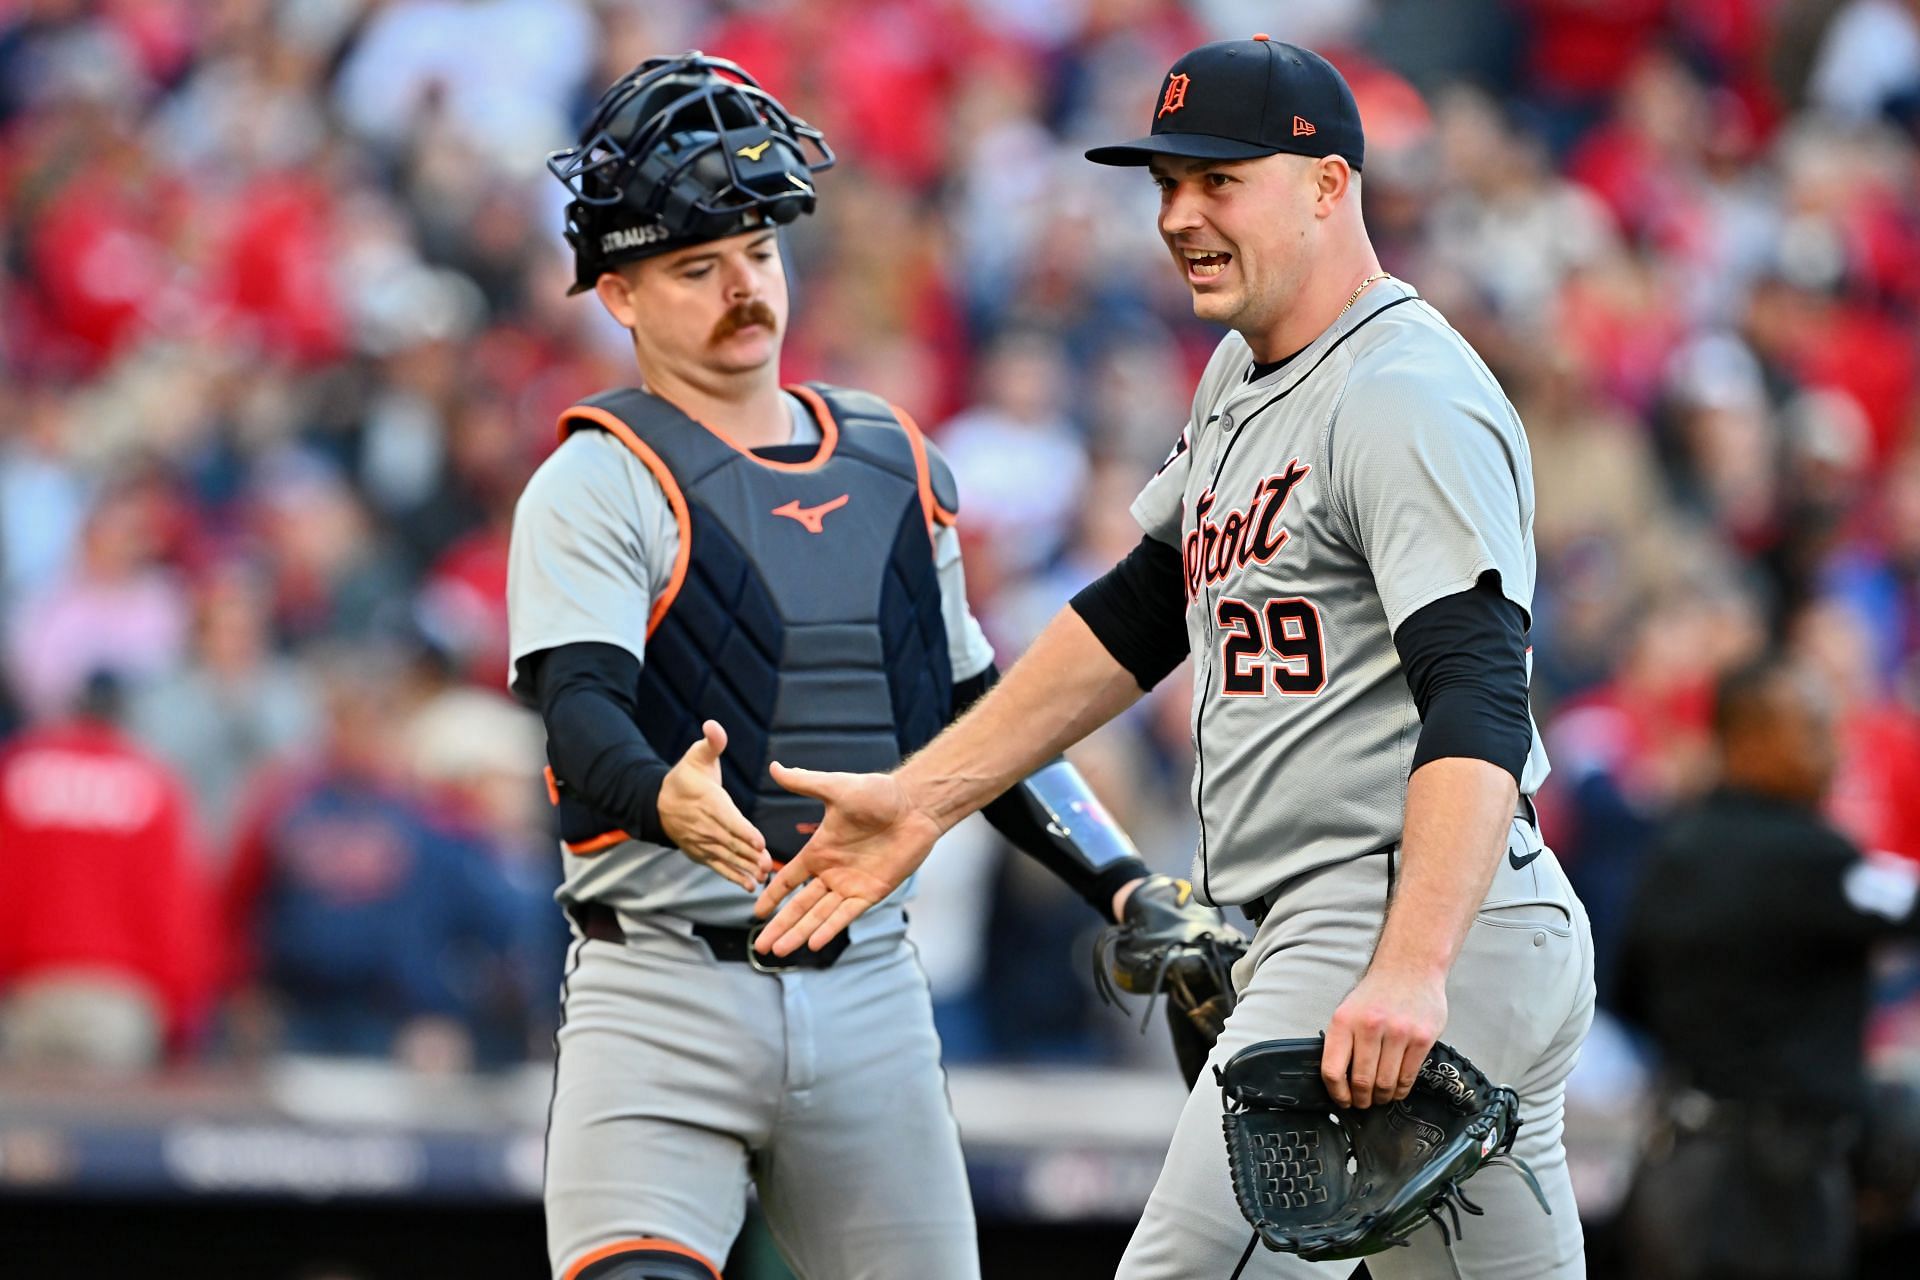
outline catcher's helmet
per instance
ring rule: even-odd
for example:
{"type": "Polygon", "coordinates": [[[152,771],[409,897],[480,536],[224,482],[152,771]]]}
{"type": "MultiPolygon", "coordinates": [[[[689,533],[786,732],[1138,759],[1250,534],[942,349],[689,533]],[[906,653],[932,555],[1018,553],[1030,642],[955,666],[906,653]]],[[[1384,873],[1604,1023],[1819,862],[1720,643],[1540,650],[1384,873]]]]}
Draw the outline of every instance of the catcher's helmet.
{"type": "Polygon", "coordinates": [[[695,52],[646,60],[602,94],[576,145],[550,154],[547,166],[575,197],[567,208],[566,238],[575,250],[576,279],[569,293],[591,289],[600,273],[617,264],[740,233],[770,223],[786,223],[816,206],[812,175],[835,162],[820,132],[793,116],[736,63],[695,52]],[[818,156],[808,159],[808,143],[818,156]]]}

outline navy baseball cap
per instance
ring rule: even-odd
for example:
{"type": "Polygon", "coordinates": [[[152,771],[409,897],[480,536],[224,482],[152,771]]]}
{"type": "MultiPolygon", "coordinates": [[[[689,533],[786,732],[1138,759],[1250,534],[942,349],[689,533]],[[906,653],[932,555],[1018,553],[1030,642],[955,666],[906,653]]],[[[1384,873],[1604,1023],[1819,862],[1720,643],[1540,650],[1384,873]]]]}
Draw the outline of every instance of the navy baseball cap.
{"type": "Polygon", "coordinates": [[[1087,150],[1086,158],[1096,163],[1120,166],[1146,165],[1155,154],[1218,160],[1250,159],[1282,152],[1318,157],[1338,154],[1357,171],[1362,167],[1364,147],[1361,121],[1352,91],[1339,71],[1318,53],[1259,34],[1250,39],[1208,43],[1184,55],[1170,70],[1157,97],[1150,135],[1124,143],[1087,150]]]}

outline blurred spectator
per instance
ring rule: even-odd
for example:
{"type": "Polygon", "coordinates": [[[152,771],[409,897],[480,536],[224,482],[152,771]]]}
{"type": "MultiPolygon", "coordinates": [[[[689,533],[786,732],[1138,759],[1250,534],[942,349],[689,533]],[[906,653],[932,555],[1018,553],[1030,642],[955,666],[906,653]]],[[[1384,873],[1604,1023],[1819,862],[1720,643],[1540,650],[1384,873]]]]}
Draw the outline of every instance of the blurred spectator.
{"type": "Polygon", "coordinates": [[[1608,683],[1569,702],[1544,730],[1554,769],[1542,802],[1570,878],[1591,918],[1595,944],[1597,989],[1603,1007],[1612,1004],[1622,928],[1649,843],[1666,811],[1699,795],[1710,783],[1713,764],[1708,730],[1712,683],[1716,675],[1751,653],[1757,640],[1737,600],[1717,602],[1684,589],[1647,602],[1628,624],[1618,674],[1608,683]]]}
{"type": "Polygon", "coordinates": [[[172,764],[190,784],[203,825],[223,856],[229,846],[239,790],[251,772],[268,761],[311,745],[320,727],[316,693],[306,669],[274,653],[266,584],[252,567],[236,563],[219,568],[201,583],[197,594],[195,627],[189,658],[181,668],[141,691],[133,700],[129,725],[140,739],[172,764]]]}
{"type": "Polygon", "coordinates": [[[163,493],[156,478],[120,482],[102,492],[86,520],[72,577],[56,582],[24,601],[12,618],[8,642],[14,686],[30,715],[48,718],[72,703],[89,674],[106,669],[132,683],[171,672],[182,656],[189,626],[188,611],[179,587],[159,562],[163,493]]]}
{"type": "Polygon", "coordinates": [[[1666,1081],[1659,1120],[1627,1210],[1634,1275],[1657,1280],[1842,1277],[1851,1273],[1854,1251],[1854,1190],[1849,1163],[1861,1140],[1869,1094],[1864,1064],[1871,949],[1882,939],[1920,937],[1920,875],[1910,863],[1866,857],[1818,815],[1837,760],[1832,710],[1821,684],[1792,662],[1775,658],[1741,670],[1721,683],[1713,716],[1721,779],[1714,793],[1666,826],[1633,902],[1619,1007],[1652,1036],[1664,1061],[1666,1081]]]}
{"type": "Polygon", "coordinates": [[[437,826],[484,854],[501,882],[503,906],[512,918],[509,931],[496,939],[504,961],[492,972],[496,982],[480,989],[475,1018],[480,1061],[513,1061],[549,1048],[558,1012],[551,995],[560,983],[569,930],[553,899],[560,879],[550,807],[542,783],[545,737],[539,718],[501,694],[448,683],[424,699],[406,726],[408,763],[413,777],[423,786],[437,826]]]}
{"type": "Polygon", "coordinates": [[[262,784],[242,826],[225,893],[228,928],[242,951],[235,978],[257,985],[273,1004],[286,1047],[302,1053],[395,1057],[422,1069],[454,1070],[472,1064],[487,976],[511,950],[518,928],[514,897],[502,871],[475,832],[441,822],[405,788],[405,738],[394,729],[400,684],[387,662],[366,651],[339,656],[327,682],[327,734],[321,759],[262,784]]]}
{"type": "Polygon", "coordinates": [[[187,790],[166,766],[143,752],[116,727],[122,703],[118,681],[103,673],[89,678],[72,714],[0,743],[0,1059],[11,1064],[55,1068],[78,1066],[125,1072],[158,1065],[168,1048],[189,1049],[206,1014],[215,968],[212,903],[196,846],[187,790]]]}
{"type": "Polygon", "coordinates": [[[1878,509],[1869,512],[1876,518],[1857,524],[1852,540],[1829,559],[1826,587],[1853,608],[1868,627],[1867,639],[1880,688],[1906,683],[1908,699],[1913,697],[1912,683],[1920,671],[1920,555],[1920,450],[1911,450],[1889,469],[1879,494],[1878,509]]]}
{"type": "Polygon", "coordinates": [[[1495,103],[1478,92],[1454,89],[1440,101],[1438,136],[1453,187],[1434,204],[1426,221],[1431,264],[1461,273],[1498,317],[1521,329],[1546,321],[1569,275],[1616,251],[1616,232],[1605,207],[1589,192],[1554,173],[1541,142],[1508,126],[1495,103]]]}
{"type": "Polygon", "coordinates": [[[1815,105],[1854,122],[1871,121],[1895,99],[1920,91],[1920,19],[1909,0],[1848,0],[1839,8],[1819,45],[1809,85],[1809,98],[1815,105]]]}
{"type": "Polygon", "coordinates": [[[272,569],[275,590],[274,619],[276,630],[298,642],[363,637],[371,634],[380,619],[395,622],[404,609],[407,582],[404,563],[391,543],[378,537],[365,503],[328,462],[313,452],[290,450],[276,455],[260,468],[253,494],[255,522],[272,569]]]}
{"type": "Polygon", "coordinates": [[[570,102],[588,68],[593,42],[593,21],[586,7],[540,0],[396,0],[375,7],[340,69],[335,86],[335,107],[349,126],[378,145],[398,148],[425,111],[443,110],[482,157],[508,171],[528,169],[542,153],[545,141],[566,131],[570,102]]]}
{"type": "Polygon", "coordinates": [[[1793,621],[1790,652],[1803,667],[1821,678],[1833,699],[1838,750],[1833,781],[1826,799],[1826,814],[1831,822],[1864,850],[1896,854],[1920,864],[1920,789],[1913,784],[1920,778],[1920,712],[1889,696],[1869,648],[1870,633],[1861,615],[1837,599],[1810,608],[1793,621]]]}
{"type": "Polygon", "coordinates": [[[947,422],[937,433],[958,482],[971,532],[994,543],[994,554],[1009,572],[1026,573],[1047,567],[1064,545],[1074,513],[1083,499],[1087,465],[1085,448],[1065,415],[1070,371],[1060,349],[1042,334],[1015,331],[998,338],[982,364],[980,402],[947,422]]]}
{"type": "Polygon", "coordinates": [[[0,409],[0,607],[10,607],[55,585],[68,570],[85,520],[90,495],[85,477],[69,458],[72,431],[56,388],[29,383],[17,392],[7,387],[4,409],[0,409]]]}

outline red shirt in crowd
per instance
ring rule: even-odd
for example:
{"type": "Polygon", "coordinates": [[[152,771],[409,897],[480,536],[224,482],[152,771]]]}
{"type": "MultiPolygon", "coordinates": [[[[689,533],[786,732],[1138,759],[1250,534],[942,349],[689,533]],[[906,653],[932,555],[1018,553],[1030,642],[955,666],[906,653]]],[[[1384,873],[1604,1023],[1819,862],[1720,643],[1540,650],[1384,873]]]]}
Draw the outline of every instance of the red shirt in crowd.
{"type": "Polygon", "coordinates": [[[0,991],[24,978],[69,970],[111,971],[146,983],[166,1015],[170,1041],[177,1045],[192,1035],[206,1008],[215,965],[209,893],[192,838],[188,801],[183,787],[169,769],[101,722],[75,721],[27,731],[0,747],[0,991]]]}
{"type": "Polygon", "coordinates": [[[1840,758],[1827,803],[1828,817],[1857,843],[1866,849],[1896,854],[1920,863],[1920,740],[1920,717],[1895,704],[1861,707],[1843,718],[1840,727],[1840,758]]]}

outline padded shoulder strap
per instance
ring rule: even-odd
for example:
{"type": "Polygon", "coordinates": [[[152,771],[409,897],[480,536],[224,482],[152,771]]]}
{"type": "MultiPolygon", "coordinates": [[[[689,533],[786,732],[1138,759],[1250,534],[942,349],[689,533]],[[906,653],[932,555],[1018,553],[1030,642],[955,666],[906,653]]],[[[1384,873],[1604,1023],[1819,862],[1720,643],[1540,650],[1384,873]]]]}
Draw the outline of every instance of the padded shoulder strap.
{"type": "Polygon", "coordinates": [[[931,531],[935,524],[953,524],[958,510],[957,488],[949,465],[925,439],[916,422],[905,410],[869,392],[817,382],[803,384],[827,406],[841,428],[843,445],[851,445],[881,465],[908,465],[920,494],[921,505],[931,531]]]}
{"type": "Polygon", "coordinates": [[[658,441],[661,427],[671,432],[675,416],[694,428],[692,436],[708,435],[676,409],[653,396],[633,389],[618,389],[593,395],[562,412],[557,423],[561,441],[583,426],[602,429],[621,441],[658,481],[670,505],[678,535],[678,544],[667,588],[652,601],[646,630],[650,638],[672,605],[684,583],[691,559],[693,538],[691,513],[676,470],[645,438],[643,432],[658,441]]]}
{"type": "Polygon", "coordinates": [[[714,469],[737,459],[740,454],[719,435],[698,423],[670,401],[634,388],[616,388],[589,396],[560,414],[559,431],[562,438],[584,425],[601,427],[625,440],[629,433],[648,445],[688,488],[714,469]]]}

